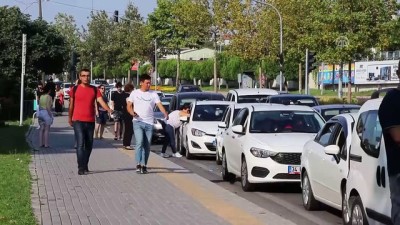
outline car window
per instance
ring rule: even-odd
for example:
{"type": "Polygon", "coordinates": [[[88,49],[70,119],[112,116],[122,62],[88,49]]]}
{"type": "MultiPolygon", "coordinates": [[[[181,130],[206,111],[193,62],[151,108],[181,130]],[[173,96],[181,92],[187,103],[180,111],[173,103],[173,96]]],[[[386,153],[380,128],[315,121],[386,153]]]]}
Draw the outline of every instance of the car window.
{"type": "Polygon", "coordinates": [[[226,99],[228,100],[226,101],[231,101],[230,97],[231,99],[231,93],[228,93],[226,99]]]}
{"type": "Polygon", "coordinates": [[[336,133],[338,133],[335,143],[339,148],[340,149],[339,156],[342,159],[346,161],[347,159],[347,151],[346,138],[343,127],[339,124],[338,125],[338,130],[340,130],[336,133]]]}
{"type": "Polygon", "coordinates": [[[239,125],[244,125],[245,120],[246,120],[249,113],[247,108],[243,108],[245,109],[240,110],[236,118],[235,118],[233,123],[232,126],[239,125]]]}
{"type": "Polygon", "coordinates": [[[193,113],[192,120],[193,121],[221,121],[223,114],[228,106],[229,105],[196,105],[196,106],[193,113]]]}
{"type": "Polygon", "coordinates": [[[333,117],[340,114],[349,113],[357,113],[359,110],[359,108],[336,108],[331,109],[325,109],[321,111],[321,114],[324,118],[327,121],[333,117]]]}
{"type": "Polygon", "coordinates": [[[236,102],[236,96],[234,95],[232,95],[232,101],[235,102],[236,102]]]}
{"type": "Polygon", "coordinates": [[[225,113],[224,123],[226,124],[226,127],[229,127],[230,123],[231,112],[231,108],[228,108],[225,113]]]}
{"type": "Polygon", "coordinates": [[[315,139],[316,142],[325,147],[331,144],[332,136],[336,126],[337,126],[337,123],[326,123],[324,127],[322,129],[318,134],[315,139]]]}
{"type": "Polygon", "coordinates": [[[264,103],[266,102],[266,98],[270,95],[241,95],[243,96],[238,96],[238,98],[237,102],[240,103],[264,103]]]}
{"type": "Polygon", "coordinates": [[[364,121],[363,122],[364,126],[362,131],[361,140],[361,146],[365,153],[371,156],[378,158],[379,156],[380,145],[382,136],[382,129],[379,121],[378,112],[377,110],[373,110],[368,112],[364,118],[363,116],[364,121]]]}
{"type": "Polygon", "coordinates": [[[252,113],[250,124],[250,133],[311,133],[317,133],[320,129],[323,126],[324,122],[320,115],[313,111],[302,111],[280,110],[274,111],[257,111],[252,113]]]}
{"type": "MultiPolygon", "coordinates": [[[[169,102],[162,102],[162,104],[167,112],[168,110],[169,112],[169,102]]],[[[153,111],[156,112],[161,112],[157,105],[156,104],[153,111]]]]}

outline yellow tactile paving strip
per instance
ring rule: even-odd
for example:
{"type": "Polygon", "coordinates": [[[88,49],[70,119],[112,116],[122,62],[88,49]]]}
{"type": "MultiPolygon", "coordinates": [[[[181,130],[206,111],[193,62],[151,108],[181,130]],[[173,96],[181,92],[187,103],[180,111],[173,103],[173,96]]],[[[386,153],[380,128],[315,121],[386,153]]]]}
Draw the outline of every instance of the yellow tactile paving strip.
{"type": "MultiPolygon", "coordinates": [[[[226,221],[234,225],[256,225],[267,224],[260,221],[252,215],[247,212],[224,201],[224,200],[208,190],[206,190],[192,181],[191,179],[187,179],[184,174],[180,174],[178,173],[159,173],[158,175],[164,178],[175,186],[183,192],[197,201],[205,207],[211,212],[222,218],[226,221]]],[[[157,159],[153,157],[150,157],[149,162],[149,167],[161,167],[162,163],[157,159]]],[[[120,149],[120,151],[128,155],[132,158],[134,157],[134,151],[128,151],[120,149]]]]}

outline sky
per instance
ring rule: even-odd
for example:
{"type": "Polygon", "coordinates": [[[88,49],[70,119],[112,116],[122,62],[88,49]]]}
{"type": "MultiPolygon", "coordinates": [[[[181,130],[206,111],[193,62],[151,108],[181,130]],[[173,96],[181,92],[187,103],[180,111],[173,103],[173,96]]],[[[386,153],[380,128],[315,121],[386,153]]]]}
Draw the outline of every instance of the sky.
{"type": "MultiPolygon", "coordinates": [[[[109,16],[112,16],[115,10],[119,10],[119,16],[123,16],[123,14],[127,5],[130,1],[137,6],[142,17],[146,19],[148,14],[154,11],[157,5],[157,0],[42,0],[42,11],[43,19],[49,22],[53,22],[55,17],[59,12],[68,14],[74,17],[78,27],[86,26],[89,20],[89,16],[93,5],[93,10],[104,10],[109,13],[109,16]]],[[[39,13],[38,0],[0,0],[0,6],[16,6],[20,8],[23,13],[31,15],[32,20],[38,18],[39,13]]]]}

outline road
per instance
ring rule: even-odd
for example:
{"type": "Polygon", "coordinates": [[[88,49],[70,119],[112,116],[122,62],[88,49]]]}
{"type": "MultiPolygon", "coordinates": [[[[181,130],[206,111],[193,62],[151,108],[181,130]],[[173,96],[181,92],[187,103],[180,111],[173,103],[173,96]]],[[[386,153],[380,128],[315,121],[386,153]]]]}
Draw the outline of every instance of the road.
{"type": "MultiPolygon", "coordinates": [[[[320,211],[309,211],[305,210],[302,204],[301,190],[300,185],[277,184],[269,185],[259,185],[255,192],[244,192],[241,188],[240,181],[239,179],[233,184],[223,181],[221,175],[221,166],[215,164],[215,157],[197,157],[193,160],[188,160],[184,157],[180,158],[167,158],[171,161],[187,169],[232,192],[243,198],[244,198],[265,209],[282,216],[298,224],[303,225],[342,224],[341,212],[325,205],[320,211]]],[[[152,151],[156,153],[161,153],[161,145],[157,144],[152,144],[152,151]]],[[[171,154],[170,148],[168,148],[167,153],[171,154]]]]}

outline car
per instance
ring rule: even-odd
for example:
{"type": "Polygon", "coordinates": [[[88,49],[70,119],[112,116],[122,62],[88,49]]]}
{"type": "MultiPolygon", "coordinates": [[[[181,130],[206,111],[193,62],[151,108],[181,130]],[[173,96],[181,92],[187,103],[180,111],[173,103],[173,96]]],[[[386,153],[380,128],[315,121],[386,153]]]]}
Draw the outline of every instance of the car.
{"type": "Polygon", "coordinates": [[[72,85],[71,83],[63,83],[62,85],[64,97],[64,99],[68,100],[70,97],[69,95],[70,89],[72,85]]]}
{"type": "Polygon", "coordinates": [[[381,127],[378,115],[378,110],[382,101],[382,98],[367,100],[361,107],[359,111],[359,115],[352,136],[352,140],[350,154],[349,172],[346,187],[347,203],[350,209],[350,221],[358,221],[358,224],[391,224],[391,206],[389,180],[387,168],[387,161],[385,145],[381,127]]]}
{"type": "Polygon", "coordinates": [[[314,106],[313,109],[320,113],[325,120],[327,121],[334,116],[345,113],[357,113],[359,110],[361,106],[353,104],[327,104],[329,105],[324,105],[314,106]]]}
{"type": "Polygon", "coordinates": [[[177,88],[177,93],[188,92],[201,92],[201,90],[198,86],[194,85],[179,85],[178,90],[177,88]]]}
{"type": "Polygon", "coordinates": [[[308,141],[304,146],[301,158],[301,181],[303,206],[307,210],[315,210],[319,209],[322,203],[334,208],[342,211],[342,215],[344,224],[348,224],[350,219],[349,212],[349,208],[347,204],[346,189],[346,182],[349,171],[350,151],[350,146],[352,139],[352,132],[354,125],[358,118],[358,114],[354,113],[344,114],[335,116],[328,120],[313,140],[308,141]]]}
{"type": "Polygon", "coordinates": [[[304,144],[309,140],[313,139],[325,122],[323,118],[316,112],[309,107],[297,105],[265,104],[260,104],[243,108],[238,113],[232,124],[227,130],[223,139],[222,158],[222,176],[223,180],[233,182],[239,177],[241,178],[241,186],[244,191],[252,191],[256,183],[300,183],[300,159],[304,144]]]}
{"type": "Polygon", "coordinates": [[[314,106],[318,106],[319,104],[318,100],[313,96],[309,95],[293,94],[282,94],[278,95],[275,95],[269,96],[266,98],[266,102],[269,103],[286,104],[303,105],[304,105],[312,107],[314,106]]]}
{"type": "MultiPolygon", "coordinates": [[[[164,128],[162,124],[163,123],[164,123],[165,116],[164,115],[160,110],[157,105],[155,105],[153,111],[154,118],[153,131],[152,141],[156,142],[159,141],[163,141],[165,137],[164,128]]],[[[169,107],[169,101],[161,101],[162,104],[167,111],[168,111],[169,107]]]]}
{"type": "Polygon", "coordinates": [[[171,112],[175,110],[179,110],[184,104],[189,104],[195,101],[215,100],[219,100],[220,101],[225,99],[223,95],[219,93],[207,92],[185,92],[181,93],[176,93],[172,98],[170,104],[169,111],[171,112]]]}
{"type": "Polygon", "coordinates": [[[164,93],[164,97],[168,97],[173,98],[171,97],[175,94],[169,93],[164,93]]]}
{"type": "Polygon", "coordinates": [[[164,93],[161,91],[154,90],[153,92],[157,93],[157,94],[159,97],[160,98],[164,97],[164,93]]]}
{"type": "Polygon", "coordinates": [[[221,121],[218,125],[217,133],[215,139],[214,144],[216,147],[216,164],[221,166],[222,162],[222,151],[223,137],[225,136],[225,132],[226,130],[232,123],[237,114],[240,110],[241,109],[245,107],[254,105],[257,103],[234,103],[230,105],[229,105],[227,109],[226,109],[221,121]]]}
{"type": "Polygon", "coordinates": [[[93,80],[91,84],[92,85],[96,86],[96,87],[102,84],[106,86],[108,86],[109,85],[107,81],[105,80],[95,79],[97,80],[93,80]]]}
{"type": "Polygon", "coordinates": [[[227,95],[226,100],[238,103],[255,103],[266,102],[266,98],[272,95],[276,95],[280,94],[276,91],[272,89],[258,88],[259,89],[253,88],[248,88],[244,89],[237,89],[229,90],[227,95]]]}
{"type": "Polygon", "coordinates": [[[180,142],[178,150],[183,155],[184,153],[187,159],[192,159],[194,155],[211,155],[215,154],[216,147],[213,143],[215,136],[217,132],[218,124],[221,120],[224,113],[227,108],[231,103],[224,101],[196,101],[192,103],[190,117],[183,119],[186,119],[181,127],[181,131],[179,139],[180,142]]]}

